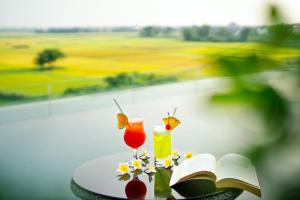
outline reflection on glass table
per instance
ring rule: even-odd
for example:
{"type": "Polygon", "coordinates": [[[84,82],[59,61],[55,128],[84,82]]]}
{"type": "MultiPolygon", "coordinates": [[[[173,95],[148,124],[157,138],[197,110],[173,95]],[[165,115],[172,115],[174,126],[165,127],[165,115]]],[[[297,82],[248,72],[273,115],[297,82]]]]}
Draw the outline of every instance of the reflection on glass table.
{"type": "Polygon", "coordinates": [[[171,189],[169,186],[169,182],[171,177],[172,171],[168,169],[160,168],[156,168],[157,172],[155,173],[154,184],[154,194],[157,199],[161,199],[159,198],[165,199],[171,197],[171,193],[172,193],[171,189]]]}
{"type": "Polygon", "coordinates": [[[147,188],[144,182],[138,179],[138,177],[136,177],[132,179],[126,184],[125,190],[126,196],[129,199],[145,199],[146,194],[147,192],[147,188]]]}
{"type": "MultiPolygon", "coordinates": [[[[236,189],[216,189],[214,184],[208,180],[192,180],[179,184],[172,188],[169,187],[169,183],[172,172],[170,169],[158,168],[156,173],[152,175],[149,175],[142,171],[128,174],[123,176],[117,176],[116,168],[120,162],[128,161],[130,157],[130,153],[121,153],[97,158],[81,165],[75,170],[71,182],[71,189],[74,194],[81,199],[131,199],[183,199],[218,200],[232,200],[238,197],[242,192],[242,190],[236,189]]],[[[151,159],[143,165],[154,165],[154,160],[151,159]]]]}

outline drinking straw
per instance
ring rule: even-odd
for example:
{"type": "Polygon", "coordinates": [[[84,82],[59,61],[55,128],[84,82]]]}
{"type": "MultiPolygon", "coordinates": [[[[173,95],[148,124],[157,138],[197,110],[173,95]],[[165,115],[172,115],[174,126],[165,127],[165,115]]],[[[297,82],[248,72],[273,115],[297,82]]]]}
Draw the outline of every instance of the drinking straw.
{"type": "Polygon", "coordinates": [[[113,100],[121,112],[122,113],[124,113],[122,109],[116,99],[113,98],[113,100]]]}
{"type": "Polygon", "coordinates": [[[177,107],[175,107],[173,111],[173,115],[174,117],[177,110],[177,107]]]}

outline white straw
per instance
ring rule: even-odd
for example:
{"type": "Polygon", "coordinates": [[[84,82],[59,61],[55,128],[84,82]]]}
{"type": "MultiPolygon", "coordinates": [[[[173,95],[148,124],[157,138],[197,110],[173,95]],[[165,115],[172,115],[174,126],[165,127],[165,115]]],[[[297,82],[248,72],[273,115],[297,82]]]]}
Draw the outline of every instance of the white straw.
{"type": "Polygon", "coordinates": [[[113,100],[121,112],[122,113],[124,113],[122,109],[116,100],[117,99],[113,99],[113,100]]]}
{"type": "Polygon", "coordinates": [[[173,111],[173,115],[174,117],[177,110],[177,107],[175,107],[173,111]]]}

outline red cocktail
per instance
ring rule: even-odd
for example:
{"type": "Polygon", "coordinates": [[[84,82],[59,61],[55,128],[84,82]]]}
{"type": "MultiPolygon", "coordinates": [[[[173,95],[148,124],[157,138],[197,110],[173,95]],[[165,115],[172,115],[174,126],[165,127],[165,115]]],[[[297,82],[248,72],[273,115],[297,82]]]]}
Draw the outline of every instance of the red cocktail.
{"type": "Polygon", "coordinates": [[[134,150],[134,157],[137,158],[137,149],[144,144],[145,140],[146,140],[146,136],[143,125],[143,119],[139,118],[133,118],[128,120],[128,125],[127,123],[126,128],[124,134],[124,140],[126,144],[134,150]]]}

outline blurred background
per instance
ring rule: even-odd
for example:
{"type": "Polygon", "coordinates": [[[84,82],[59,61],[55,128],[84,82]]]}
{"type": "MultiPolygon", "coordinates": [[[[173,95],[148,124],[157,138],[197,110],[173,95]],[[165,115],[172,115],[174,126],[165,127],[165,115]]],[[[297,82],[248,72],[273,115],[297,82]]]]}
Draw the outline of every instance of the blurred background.
{"type": "MultiPolygon", "coordinates": [[[[73,171],[78,165],[95,157],[130,150],[124,143],[122,133],[116,129],[116,115],[118,111],[112,100],[116,97],[128,115],[138,115],[144,117],[147,141],[143,148],[151,151],[153,126],[161,123],[161,119],[177,105],[178,111],[177,117],[183,122],[173,135],[174,148],[191,150],[196,153],[212,153],[218,157],[230,152],[236,152],[250,157],[256,165],[264,199],[298,199],[300,195],[300,154],[299,125],[300,109],[299,105],[300,67],[300,14],[299,10],[300,4],[297,0],[246,0],[206,1],[192,0],[188,1],[130,0],[123,1],[87,0],[41,0],[0,0],[0,156],[1,160],[0,181],[0,197],[4,199],[76,199],[69,187],[73,171]]],[[[238,199],[258,199],[250,194],[243,194],[238,199]]]]}

